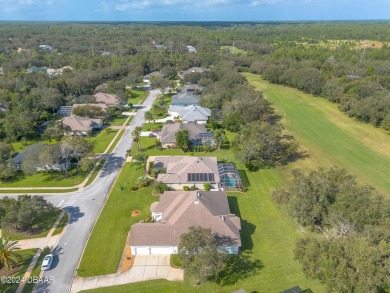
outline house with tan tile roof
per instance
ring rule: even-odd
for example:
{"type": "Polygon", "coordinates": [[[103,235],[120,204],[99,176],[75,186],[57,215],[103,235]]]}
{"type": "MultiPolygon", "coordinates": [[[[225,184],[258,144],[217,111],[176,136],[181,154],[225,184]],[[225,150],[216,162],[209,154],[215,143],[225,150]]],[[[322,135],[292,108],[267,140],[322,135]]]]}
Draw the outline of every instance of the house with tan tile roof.
{"type": "Polygon", "coordinates": [[[190,227],[195,226],[199,226],[210,229],[219,243],[221,250],[231,254],[238,254],[241,243],[240,233],[241,227],[240,218],[230,212],[227,196],[225,192],[217,191],[210,192],[202,191],[166,191],[160,197],[160,201],[152,204],[151,209],[152,217],[155,223],[137,223],[132,226],[130,232],[130,242],[131,250],[133,255],[142,254],[172,254],[177,253],[181,235],[188,232],[190,227]]]}
{"type": "Polygon", "coordinates": [[[157,180],[167,184],[171,189],[180,190],[185,186],[193,186],[199,189],[204,189],[204,184],[209,183],[212,189],[219,189],[220,179],[218,170],[217,157],[205,157],[183,156],[161,156],[159,157],[153,157],[148,160],[153,161],[153,168],[156,170],[166,169],[166,174],[158,174],[157,180]]]}
{"type": "Polygon", "coordinates": [[[117,96],[113,94],[110,94],[99,92],[96,94],[95,95],[96,103],[103,103],[107,105],[114,105],[118,103],[118,98],[117,96]]]}
{"type": "Polygon", "coordinates": [[[65,117],[62,121],[62,122],[64,126],[69,128],[74,134],[81,135],[86,135],[93,130],[97,129],[101,129],[103,125],[103,120],[101,119],[94,119],[86,117],[72,116],[70,117],[65,117]]]}

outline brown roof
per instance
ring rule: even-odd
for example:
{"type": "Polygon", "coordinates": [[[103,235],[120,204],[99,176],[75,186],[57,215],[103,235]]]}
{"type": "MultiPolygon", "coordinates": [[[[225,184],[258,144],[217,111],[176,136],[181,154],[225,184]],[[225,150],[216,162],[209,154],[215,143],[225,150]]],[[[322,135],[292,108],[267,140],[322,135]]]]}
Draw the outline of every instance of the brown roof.
{"type": "Polygon", "coordinates": [[[78,107],[85,106],[92,106],[101,108],[104,113],[105,113],[108,106],[107,104],[99,103],[89,103],[87,104],[73,104],[72,109],[72,110],[78,107]]]}
{"type": "Polygon", "coordinates": [[[104,103],[109,105],[112,104],[116,104],[117,102],[117,96],[113,94],[102,93],[100,92],[96,94],[95,93],[96,102],[99,103],[104,103]]]}
{"type": "Polygon", "coordinates": [[[71,116],[72,117],[67,117],[62,120],[62,122],[64,126],[68,126],[73,131],[90,131],[97,126],[102,124],[103,119],[92,119],[87,117],[71,116]]]}
{"type": "Polygon", "coordinates": [[[195,140],[196,138],[196,134],[200,133],[201,132],[206,132],[206,130],[205,125],[201,124],[189,123],[176,123],[172,124],[165,124],[162,129],[160,135],[159,133],[159,138],[162,143],[176,143],[176,138],[175,136],[177,132],[182,130],[186,130],[189,132],[189,136],[190,140],[195,140]]]}
{"type": "Polygon", "coordinates": [[[160,202],[154,206],[152,212],[162,212],[162,221],[154,223],[139,223],[132,225],[130,233],[130,245],[135,246],[155,246],[159,245],[168,246],[177,246],[180,242],[180,235],[187,232],[191,226],[199,226],[210,229],[217,237],[230,239],[231,244],[241,246],[240,231],[241,227],[239,218],[230,212],[226,194],[225,192],[183,191],[169,191],[163,193],[160,197],[160,202]]]}
{"type": "MultiPolygon", "coordinates": [[[[195,182],[189,182],[187,174],[192,173],[214,173],[214,179],[213,183],[219,183],[220,179],[218,170],[217,159],[216,157],[206,157],[184,156],[164,156],[160,157],[154,157],[154,166],[158,168],[166,168],[166,174],[159,174],[157,179],[167,184],[171,183],[182,184],[190,184],[195,182]]],[[[206,182],[212,182],[210,181],[203,181],[206,182]]]]}

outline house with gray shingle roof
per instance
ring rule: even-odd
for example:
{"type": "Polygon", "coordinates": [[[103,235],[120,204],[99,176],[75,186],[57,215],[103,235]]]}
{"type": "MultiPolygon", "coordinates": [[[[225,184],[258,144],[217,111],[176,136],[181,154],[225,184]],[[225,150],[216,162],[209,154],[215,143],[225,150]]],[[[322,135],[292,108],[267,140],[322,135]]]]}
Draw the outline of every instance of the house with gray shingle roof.
{"type": "Polygon", "coordinates": [[[153,71],[155,72],[152,72],[144,76],[143,81],[144,82],[149,83],[153,77],[157,77],[164,78],[165,76],[166,75],[158,71],[153,71]]]}
{"type": "Polygon", "coordinates": [[[179,93],[186,94],[195,94],[200,92],[204,89],[202,87],[196,84],[187,84],[178,90],[179,93]]]}
{"type": "Polygon", "coordinates": [[[206,130],[205,126],[203,124],[187,123],[175,123],[173,124],[165,124],[160,133],[156,136],[161,142],[163,147],[166,148],[169,146],[176,146],[176,133],[183,130],[187,130],[189,134],[189,142],[191,146],[197,146],[205,144],[213,145],[212,132],[206,130]]]}
{"type": "Polygon", "coordinates": [[[206,71],[206,70],[200,67],[193,67],[187,70],[181,71],[180,71],[178,75],[179,75],[180,78],[184,78],[186,75],[194,73],[202,73],[206,71]]]}
{"type": "Polygon", "coordinates": [[[184,106],[195,105],[199,105],[200,101],[200,96],[192,94],[184,93],[179,93],[181,94],[177,94],[172,97],[171,105],[174,106],[184,106]]]}
{"type": "Polygon", "coordinates": [[[230,254],[238,254],[241,243],[240,233],[241,227],[240,218],[230,212],[229,204],[225,192],[215,191],[210,192],[200,191],[166,191],[160,197],[160,201],[152,204],[151,208],[152,218],[157,222],[151,223],[137,223],[132,225],[130,232],[130,242],[131,250],[133,255],[142,254],[173,254],[177,253],[181,235],[188,232],[190,227],[195,226],[200,226],[211,230],[220,246],[220,249],[230,254]]]}
{"type": "Polygon", "coordinates": [[[185,107],[179,106],[170,106],[168,110],[168,113],[173,117],[179,117],[179,119],[185,123],[192,123],[205,124],[209,121],[208,120],[211,115],[211,110],[207,108],[199,106],[192,105],[190,106],[185,107]]]}

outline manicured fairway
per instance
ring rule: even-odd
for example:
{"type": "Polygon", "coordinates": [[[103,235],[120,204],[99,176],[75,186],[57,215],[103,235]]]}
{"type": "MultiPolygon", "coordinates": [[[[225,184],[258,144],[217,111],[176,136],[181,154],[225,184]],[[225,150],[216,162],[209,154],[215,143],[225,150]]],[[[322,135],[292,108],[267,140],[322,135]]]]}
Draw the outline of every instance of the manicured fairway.
{"type": "Polygon", "coordinates": [[[259,76],[251,74],[244,74],[252,85],[263,92],[266,97],[283,117],[283,124],[288,132],[296,138],[309,157],[292,165],[293,167],[316,168],[320,166],[327,167],[335,165],[345,168],[352,174],[356,175],[361,182],[372,185],[385,196],[390,196],[390,136],[383,131],[357,121],[338,111],[336,105],[332,104],[324,99],[306,94],[292,88],[271,84],[263,80],[259,76]]]}

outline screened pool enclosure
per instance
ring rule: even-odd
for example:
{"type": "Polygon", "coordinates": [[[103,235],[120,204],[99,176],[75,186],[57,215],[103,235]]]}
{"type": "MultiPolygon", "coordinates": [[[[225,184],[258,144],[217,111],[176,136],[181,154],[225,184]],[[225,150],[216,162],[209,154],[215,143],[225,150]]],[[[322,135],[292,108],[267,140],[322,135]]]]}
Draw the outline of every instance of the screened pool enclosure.
{"type": "Polygon", "coordinates": [[[218,170],[220,177],[220,187],[224,189],[224,190],[239,189],[242,185],[240,176],[235,164],[231,163],[222,163],[218,164],[218,170]]]}

